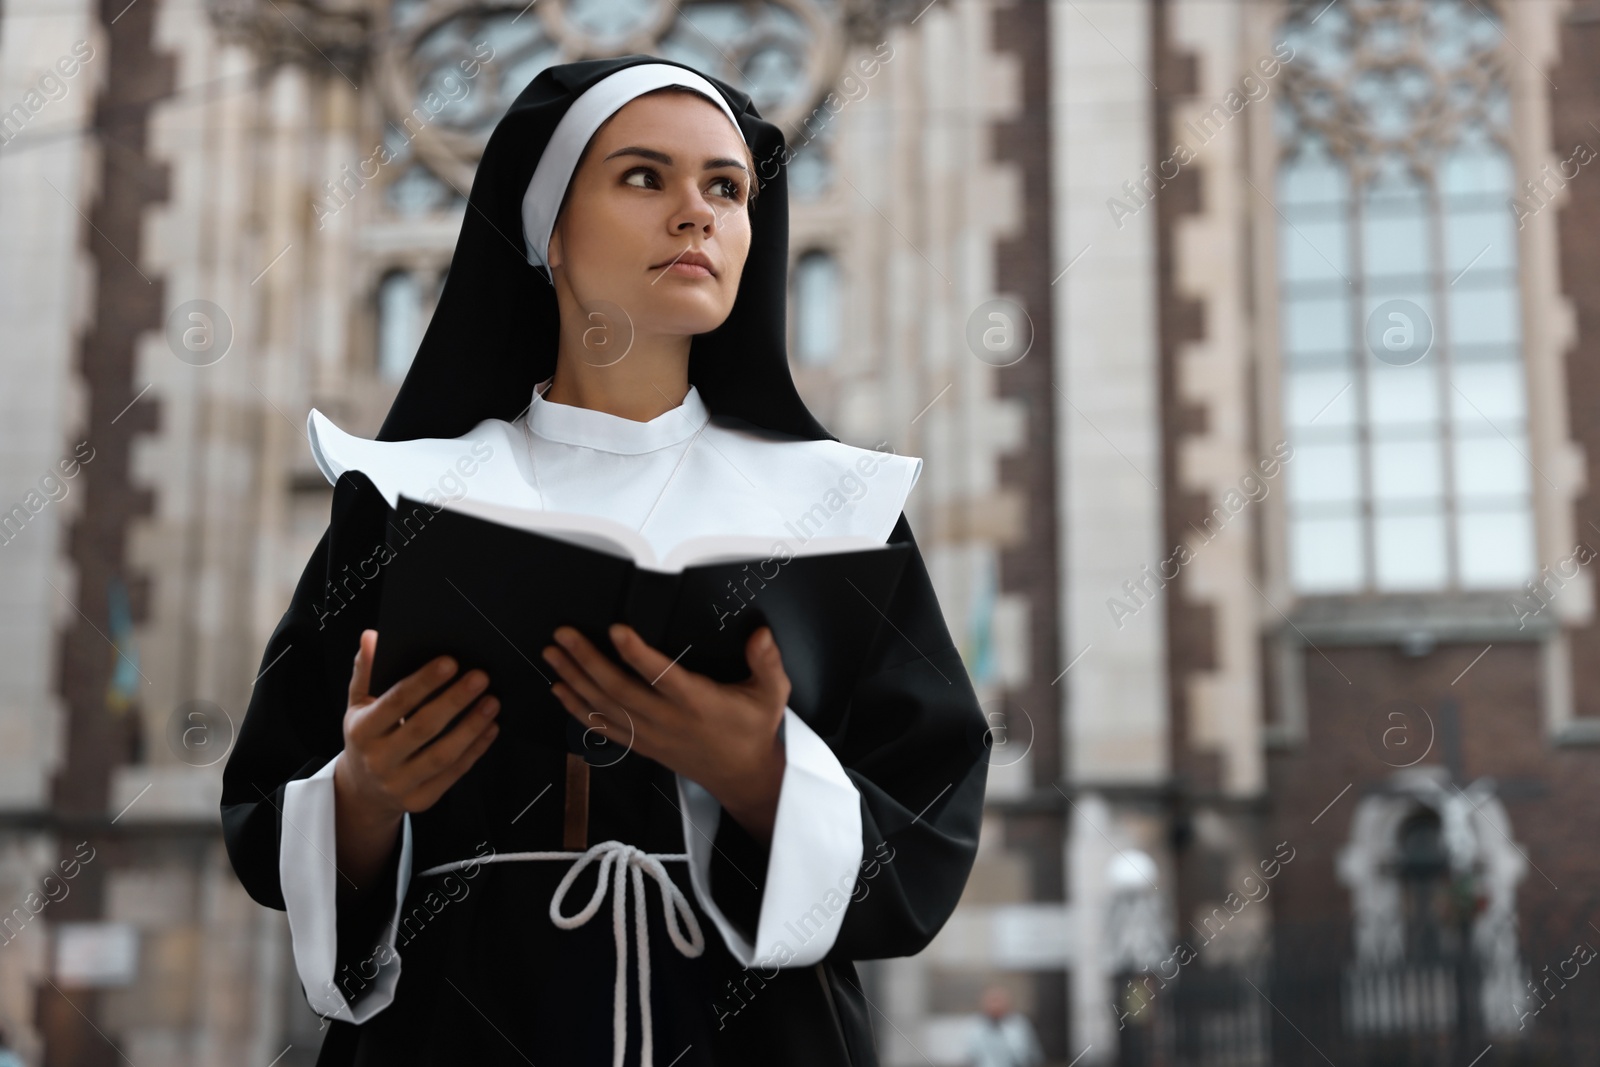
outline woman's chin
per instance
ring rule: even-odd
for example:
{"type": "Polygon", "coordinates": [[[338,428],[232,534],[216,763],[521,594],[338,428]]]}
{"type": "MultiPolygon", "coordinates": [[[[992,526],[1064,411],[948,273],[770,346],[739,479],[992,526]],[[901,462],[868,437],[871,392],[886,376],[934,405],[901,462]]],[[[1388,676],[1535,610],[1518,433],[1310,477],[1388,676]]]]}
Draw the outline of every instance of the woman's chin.
{"type": "Polygon", "coordinates": [[[722,324],[727,318],[731,310],[730,306],[710,293],[700,294],[677,294],[677,299],[653,299],[650,317],[658,326],[658,332],[693,335],[709,332],[722,324]]]}

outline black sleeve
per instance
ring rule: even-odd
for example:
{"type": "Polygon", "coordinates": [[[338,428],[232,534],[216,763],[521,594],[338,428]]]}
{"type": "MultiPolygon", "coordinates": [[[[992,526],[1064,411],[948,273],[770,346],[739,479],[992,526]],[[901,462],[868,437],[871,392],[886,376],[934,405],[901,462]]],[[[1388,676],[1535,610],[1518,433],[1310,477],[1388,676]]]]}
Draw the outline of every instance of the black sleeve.
{"type": "MultiPolygon", "coordinates": [[[[861,796],[863,856],[856,884],[829,959],[864,959],[914,955],[926,946],[951,914],[963,890],[976,854],[988,760],[987,726],[962,659],[951,638],[923,559],[903,512],[888,543],[911,543],[913,550],[857,685],[846,707],[807,720],[835,754],[861,796]]],[[[754,940],[770,850],[723,813],[711,862],[713,899],[746,938],[754,940]]]]}
{"type": "Polygon", "coordinates": [[[863,859],[856,886],[829,958],[851,960],[914,955],[922,950],[950,917],[962,893],[976,856],[988,762],[987,725],[959,651],[953,643],[930,577],[903,512],[888,542],[912,544],[913,550],[867,661],[869,666],[834,728],[818,728],[862,796],[863,859]]]}
{"type": "Polygon", "coordinates": [[[267,643],[238,738],[224,768],[221,811],[226,849],[235,871],[250,896],[265,907],[286,910],[278,868],[286,783],[313,775],[342,750],[349,680],[362,629],[376,626],[381,575],[371,563],[377,545],[383,542],[388,504],[363,475],[346,474],[336,484],[330,523],[305,567],[287,610],[267,643]]]}

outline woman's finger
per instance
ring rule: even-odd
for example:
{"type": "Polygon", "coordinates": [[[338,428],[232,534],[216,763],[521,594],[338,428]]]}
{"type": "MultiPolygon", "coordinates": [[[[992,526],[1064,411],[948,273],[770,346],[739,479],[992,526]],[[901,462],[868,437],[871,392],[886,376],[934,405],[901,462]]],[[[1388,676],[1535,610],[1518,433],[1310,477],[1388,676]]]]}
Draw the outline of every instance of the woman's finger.
{"type": "Polygon", "coordinates": [[[746,659],[751,671],[751,677],[743,684],[754,693],[764,706],[786,706],[792,686],[783,666],[781,653],[778,648],[770,627],[763,626],[752,633],[745,646],[746,659]]]}
{"type": "Polygon", "coordinates": [[[467,772],[488,749],[499,732],[499,723],[491,722],[482,732],[478,734],[450,764],[428,779],[416,786],[407,798],[407,811],[424,811],[436,804],[446,791],[467,772]]]}
{"type": "Polygon", "coordinates": [[[568,709],[582,720],[589,712],[610,713],[612,718],[619,718],[628,713],[626,708],[607,694],[569,657],[558,650],[550,655],[551,661],[563,679],[553,684],[552,690],[568,709]]]}
{"type": "Polygon", "coordinates": [[[577,693],[571,686],[564,682],[558,682],[551,688],[568,712],[585,728],[585,746],[596,744],[587,736],[591,733],[599,734],[603,739],[633,748],[638,735],[637,725],[633,717],[625,707],[609,704],[602,710],[577,693]]]}
{"type": "Polygon", "coordinates": [[[431,701],[411,710],[394,730],[380,740],[381,744],[387,747],[394,766],[413,757],[446,729],[451,720],[487,689],[489,678],[482,669],[474,669],[467,672],[431,701]]]}
{"type": "Polygon", "coordinates": [[[371,662],[375,647],[377,635],[376,630],[362,630],[358,643],[348,694],[348,705],[353,706],[364,704],[371,699],[369,693],[371,662]]]}
{"type": "Polygon", "coordinates": [[[662,699],[646,685],[623,670],[603,654],[579,632],[564,627],[557,630],[557,639],[565,642],[546,649],[546,659],[562,673],[563,680],[592,705],[606,711],[614,704],[647,715],[656,709],[651,705],[662,699]]]}
{"type": "Polygon", "coordinates": [[[675,705],[686,707],[704,707],[718,684],[705,675],[689,670],[643,640],[636,631],[624,624],[615,624],[608,634],[626,662],[636,670],[649,687],[675,705]]]}
{"type": "Polygon", "coordinates": [[[351,729],[351,739],[360,744],[368,744],[390,732],[402,717],[409,715],[429,694],[449,680],[458,668],[456,661],[449,656],[441,656],[394,684],[365,709],[351,729]]]}
{"type": "MultiPolygon", "coordinates": [[[[398,792],[409,792],[448,768],[487,731],[496,726],[495,719],[502,705],[493,695],[485,695],[458,724],[425,749],[415,750],[395,769],[399,777],[398,792]]],[[[422,713],[407,722],[408,728],[422,713]]]]}

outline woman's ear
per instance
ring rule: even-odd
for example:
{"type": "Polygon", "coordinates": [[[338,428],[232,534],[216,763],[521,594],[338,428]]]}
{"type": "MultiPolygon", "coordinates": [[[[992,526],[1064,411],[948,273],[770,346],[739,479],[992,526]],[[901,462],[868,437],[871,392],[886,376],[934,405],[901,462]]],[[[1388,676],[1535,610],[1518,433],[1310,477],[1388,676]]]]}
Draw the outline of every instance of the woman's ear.
{"type": "Polygon", "coordinates": [[[552,228],[552,233],[547,248],[546,261],[553,270],[561,265],[561,247],[559,226],[552,228]]]}

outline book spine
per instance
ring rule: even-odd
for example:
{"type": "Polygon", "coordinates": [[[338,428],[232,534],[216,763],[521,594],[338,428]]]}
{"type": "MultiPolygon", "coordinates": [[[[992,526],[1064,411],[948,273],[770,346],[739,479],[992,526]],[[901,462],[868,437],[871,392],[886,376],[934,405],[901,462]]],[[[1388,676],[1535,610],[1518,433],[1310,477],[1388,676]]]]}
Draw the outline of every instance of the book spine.
{"type": "MultiPolygon", "coordinates": [[[[649,644],[664,651],[661,647],[670,618],[681,576],[636,568],[630,572],[624,594],[620,621],[630,626],[649,644]]],[[[676,654],[676,649],[667,654],[676,654]]]]}

